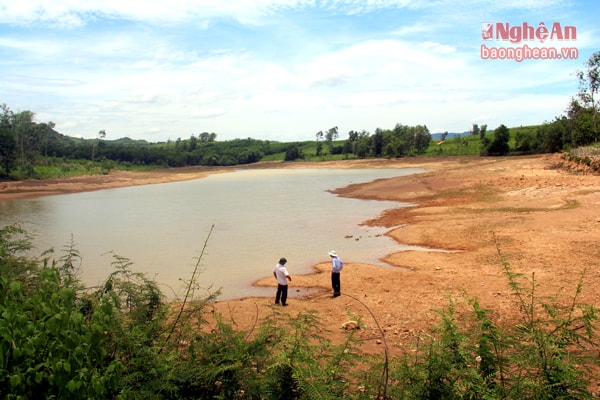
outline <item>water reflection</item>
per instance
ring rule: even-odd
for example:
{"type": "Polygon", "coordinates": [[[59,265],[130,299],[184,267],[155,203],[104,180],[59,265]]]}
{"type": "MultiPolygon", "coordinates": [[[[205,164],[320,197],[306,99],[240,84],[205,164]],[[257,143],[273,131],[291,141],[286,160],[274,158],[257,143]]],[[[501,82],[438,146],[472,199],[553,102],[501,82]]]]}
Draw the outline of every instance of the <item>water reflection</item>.
{"type": "Polygon", "coordinates": [[[215,226],[202,261],[201,285],[224,288],[222,298],[233,298],[266,293],[249,285],[255,280],[270,275],[272,267],[281,256],[286,256],[292,274],[307,273],[315,263],[328,260],[327,252],[335,248],[345,261],[380,263],[379,258],[399,249],[399,245],[383,235],[384,229],[359,226],[361,222],[374,217],[386,209],[404,206],[396,202],[369,201],[341,198],[331,194],[327,190],[376,179],[416,173],[420,169],[307,169],[246,170],[233,173],[211,175],[206,178],[190,181],[0,202],[0,220],[3,225],[19,221],[34,236],[40,252],[51,247],[59,250],[73,238],[83,258],[82,279],[89,285],[101,284],[111,271],[111,251],[132,260],[136,271],[144,272],[161,283],[166,293],[179,291],[182,282],[190,277],[211,226],[215,226]]]}

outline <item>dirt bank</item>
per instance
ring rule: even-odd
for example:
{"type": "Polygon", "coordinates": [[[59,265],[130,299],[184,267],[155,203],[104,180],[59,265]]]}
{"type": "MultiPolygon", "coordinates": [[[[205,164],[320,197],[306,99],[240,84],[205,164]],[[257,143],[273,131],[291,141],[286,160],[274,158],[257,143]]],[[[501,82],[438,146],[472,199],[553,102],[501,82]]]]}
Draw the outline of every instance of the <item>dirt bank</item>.
{"type": "MultiPolygon", "coordinates": [[[[370,310],[386,333],[386,340],[391,349],[413,344],[416,332],[428,330],[438,322],[436,310],[448,306],[448,295],[460,302],[476,296],[483,308],[491,309],[502,320],[514,318],[517,311],[503,265],[503,258],[512,270],[535,282],[538,296],[557,294],[572,300],[579,280],[584,273],[584,289],[579,301],[597,305],[600,287],[600,177],[577,170],[566,171],[559,155],[504,158],[464,158],[388,161],[389,165],[421,166],[427,169],[427,173],[377,181],[336,190],[337,195],[369,199],[394,200],[413,203],[414,207],[394,209],[365,223],[390,227],[389,235],[401,243],[445,251],[404,251],[382,256],[387,262],[402,268],[390,269],[363,264],[358,260],[347,260],[342,275],[342,297],[331,300],[328,256],[324,254],[323,263],[315,266],[315,274],[294,277],[291,287],[309,287],[321,290],[314,297],[290,300],[289,313],[310,309],[318,311],[324,325],[335,332],[341,332],[341,326],[349,319],[348,312],[362,317],[367,329],[361,331],[360,336],[367,340],[367,348],[373,351],[381,350],[380,334],[366,307],[370,310]]],[[[241,328],[251,326],[257,313],[265,316],[272,300],[252,298],[218,304],[218,310],[232,317],[241,328]]],[[[256,284],[275,287],[274,278],[268,277],[256,284]]]]}
{"type": "MultiPolygon", "coordinates": [[[[331,300],[328,256],[323,254],[323,263],[315,266],[313,274],[293,277],[290,293],[301,287],[313,288],[317,293],[307,298],[292,298],[286,311],[292,314],[304,310],[316,310],[325,326],[335,334],[341,334],[341,326],[349,319],[348,312],[361,316],[367,327],[359,333],[371,351],[381,351],[380,334],[367,309],[371,311],[386,333],[386,340],[391,349],[409,345],[418,331],[426,331],[437,323],[436,309],[448,306],[448,295],[460,300],[476,296],[483,307],[490,309],[503,319],[513,318],[517,310],[504,271],[502,258],[517,272],[529,279],[535,278],[537,295],[552,294],[573,296],[579,279],[585,272],[584,289],[579,301],[597,304],[600,288],[600,177],[577,170],[566,171],[558,154],[527,157],[497,158],[468,157],[454,158],[344,161],[327,163],[264,163],[243,168],[271,168],[334,167],[339,168],[424,167],[428,172],[337,189],[335,193],[342,196],[410,202],[415,206],[391,210],[364,223],[390,227],[388,234],[400,243],[421,246],[442,251],[404,251],[380,256],[390,263],[401,268],[385,268],[363,264],[360,260],[344,259],[343,249],[336,249],[345,263],[342,279],[342,297],[331,300]]],[[[0,201],[15,198],[199,178],[207,174],[230,171],[226,168],[190,168],[139,173],[115,172],[108,175],[50,181],[0,182],[0,201]]],[[[217,303],[216,308],[243,329],[250,329],[258,318],[269,314],[272,298],[248,298],[217,303]]],[[[266,270],[266,278],[255,284],[275,288],[275,281],[266,270]]],[[[292,275],[295,260],[288,260],[292,275]]]]}

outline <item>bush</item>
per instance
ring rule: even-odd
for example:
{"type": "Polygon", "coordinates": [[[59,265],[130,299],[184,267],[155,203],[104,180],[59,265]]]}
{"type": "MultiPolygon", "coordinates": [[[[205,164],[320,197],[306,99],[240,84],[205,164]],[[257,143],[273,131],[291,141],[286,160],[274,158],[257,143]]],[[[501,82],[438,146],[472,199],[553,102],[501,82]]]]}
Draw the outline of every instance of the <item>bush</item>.
{"type": "MultiPolygon", "coordinates": [[[[0,397],[8,399],[17,398],[36,398],[42,393],[48,398],[77,399],[95,397],[112,397],[117,393],[119,362],[107,353],[106,324],[113,319],[112,308],[98,307],[91,315],[82,313],[82,303],[77,289],[66,284],[58,268],[41,268],[24,275],[8,273],[0,275],[0,313],[1,317],[0,332],[0,397]]],[[[2,257],[1,264],[3,271],[18,264],[6,257],[2,257]]],[[[6,227],[1,233],[6,237],[6,227]]],[[[11,242],[3,242],[4,247],[11,242]]]]}
{"type": "MultiPolygon", "coordinates": [[[[494,313],[482,308],[476,299],[450,299],[447,309],[439,311],[441,323],[428,334],[420,332],[414,347],[401,356],[388,361],[387,352],[383,364],[358,351],[351,330],[343,343],[335,344],[327,340],[315,312],[304,312],[292,317],[275,308],[270,308],[270,316],[247,332],[235,329],[235,321],[227,323],[217,314],[214,326],[208,326],[204,316],[216,295],[195,299],[186,297],[178,315],[168,312],[156,283],[133,271],[131,260],[115,255],[112,272],[100,289],[85,290],[77,278],[77,268],[80,258],[72,241],[64,249],[64,255],[54,262],[46,253],[41,260],[22,255],[32,247],[27,233],[17,226],[0,228],[0,397],[8,399],[44,397],[66,399],[108,398],[179,399],[422,399],[586,399],[592,397],[587,388],[590,377],[589,366],[598,361],[589,349],[594,345],[597,315],[594,306],[578,302],[583,286],[583,274],[572,299],[537,298],[534,280],[528,281],[503,261],[508,283],[514,294],[516,322],[511,326],[494,323],[494,313]],[[460,307],[470,308],[466,319],[460,307]]],[[[188,285],[194,286],[196,270],[188,285]]]]}
{"type": "Polygon", "coordinates": [[[529,287],[522,286],[523,276],[513,272],[508,263],[503,261],[506,277],[516,299],[515,308],[516,322],[512,325],[499,326],[493,322],[491,311],[482,309],[476,299],[470,299],[471,314],[459,321],[456,311],[457,302],[451,299],[447,310],[440,310],[441,323],[430,335],[420,334],[415,348],[395,360],[391,368],[391,379],[398,384],[391,386],[391,398],[407,399],[424,398],[449,399],[589,399],[593,397],[587,387],[592,377],[590,366],[597,363],[596,357],[585,351],[595,338],[597,314],[593,305],[579,303],[578,298],[582,290],[583,275],[580,280],[573,298],[558,302],[556,298],[543,299],[535,296],[535,280],[526,281],[529,287]]]}

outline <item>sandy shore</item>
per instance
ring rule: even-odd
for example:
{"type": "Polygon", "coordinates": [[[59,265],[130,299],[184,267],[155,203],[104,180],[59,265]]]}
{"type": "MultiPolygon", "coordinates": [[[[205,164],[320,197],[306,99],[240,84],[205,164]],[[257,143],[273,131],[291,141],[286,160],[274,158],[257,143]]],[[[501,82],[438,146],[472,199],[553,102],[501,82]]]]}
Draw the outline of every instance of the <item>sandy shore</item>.
{"type": "MultiPolygon", "coordinates": [[[[437,310],[446,306],[450,295],[462,306],[471,297],[477,297],[482,307],[492,310],[500,319],[510,319],[519,315],[504,272],[502,259],[509,263],[512,269],[530,279],[535,278],[538,295],[556,294],[574,296],[578,279],[584,274],[584,290],[579,301],[598,304],[600,291],[600,176],[566,170],[559,155],[499,158],[467,157],[453,158],[343,161],[322,163],[261,163],[242,168],[293,168],[316,167],[357,168],[422,167],[429,172],[342,188],[335,191],[340,196],[410,202],[414,207],[392,210],[364,223],[390,227],[388,234],[400,243],[420,246],[444,251],[404,251],[380,256],[399,269],[383,268],[345,259],[345,268],[342,274],[342,297],[330,299],[329,263],[327,255],[310,275],[293,276],[290,305],[286,310],[291,314],[305,310],[316,310],[323,323],[334,335],[341,334],[341,327],[348,319],[349,312],[362,317],[366,327],[359,333],[373,352],[381,349],[380,334],[367,308],[372,312],[386,333],[387,342],[391,349],[409,345],[417,332],[427,330],[437,323],[437,310]],[[293,296],[297,288],[313,288],[315,294],[305,299],[293,296]]],[[[233,168],[187,168],[136,173],[113,172],[108,175],[42,181],[0,182],[0,200],[194,179],[213,173],[228,172],[233,168]]],[[[216,303],[217,310],[232,319],[242,329],[250,329],[257,319],[270,313],[272,298],[248,298],[216,303]]],[[[268,277],[255,284],[275,288],[274,278],[268,277]]]]}
{"type": "MultiPolygon", "coordinates": [[[[583,293],[577,298],[582,303],[599,304],[600,286],[600,177],[569,169],[558,154],[529,157],[422,159],[389,161],[389,165],[420,166],[430,172],[341,188],[335,192],[339,195],[358,198],[390,200],[414,203],[414,207],[395,209],[365,223],[390,227],[388,234],[400,243],[445,251],[404,251],[382,256],[387,262],[402,268],[390,269],[364,264],[357,260],[347,260],[342,276],[342,298],[331,299],[329,263],[326,254],[322,263],[315,266],[313,274],[294,277],[291,287],[310,287],[319,291],[312,297],[291,300],[287,311],[316,310],[325,327],[331,330],[333,335],[342,334],[342,325],[353,315],[359,315],[367,327],[359,332],[368,351],[381,352],[383,346],[377,324],[385,331],[386,341],[391,351],[414,344],[417,333],[429,330],[438,323],[438,310],[448,306],[450,296],[456,303],[459,316],[468,309],[469,298],[477,298],[482,307],[493,311],[498,323],[521,317],[509,286],[503,261],[507,262],[512,270],[523,275],[523,286],[535,282],[537,296],[558,296],[553,301],[572,302],[580,277],[584,279],[583,293]],[[375,314],[377,325],[370,315],[375,314]]],[[[217,309],[232,318],[242,329],[250,327],[257,316],[267,315],[273,299],[250,298],[218,304],[217,309]]],[[[256,284],[275,288],[275,281],[269,277],[256,284]]]]}
{"type": "MultiPolygon", "coordinates": [[[[242,169],[301,168],[379,168],[402,167],[408,162],[391,162],[387,160],[354,160],[352,161],[318,162],[297,162],[293,163],[277,162],[265,162],[247,165],[230,167],[195,167],[160,169],[142,172],[135,172],[114,170],[105,175],[95,175],[39,180],[35,179],[18,181],[0,181],[0,201],[48,195],[73,193],[140,185],[156,184],[197,179],[202,178],[210,174],[229,172],[242,169]]],[[[431,164],[424,160],[418,161],[413,160],[410,166],[421,166],[431,164]]]]}

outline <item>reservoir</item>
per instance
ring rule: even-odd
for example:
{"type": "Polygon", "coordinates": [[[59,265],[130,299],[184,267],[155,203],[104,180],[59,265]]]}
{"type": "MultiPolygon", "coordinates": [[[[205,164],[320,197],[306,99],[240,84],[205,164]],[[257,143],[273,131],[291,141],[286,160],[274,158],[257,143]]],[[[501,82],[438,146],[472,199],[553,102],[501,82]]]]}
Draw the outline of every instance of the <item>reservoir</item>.
{"type": "Polygon", "coordinates": [[[344,262],[362,262],[385,266],[379,259],[390,253],[402,250],[402,245],[383,235],[388,229],[360,225],[364,221],[376,217],[386,209],[407,206],[402,203],[341,198],[327,191],[349,185],[422,172],[416,168],[394,169],[314,169],[259,169],[216,174],[200,179],[180,182],[130,187],[0,202],[0,222],[2,226],[18,223],[34,236],[35,256],[52,247],[54,260],[60,258],[72,239],[81,256],[80,278],[88,286],[102,285],[112,271],[113,254],[131,259],[133,270],[157,281],[164,294],[170,298],[182,295],[185,281],[189,281],[203,249],[198,280],[201,289],[222,290],[220,300],[251,296],[272,295],[273,290],[253,287],[252,282],[272,274],[272,270],[280,257],[286,257],[291,275],[309,273],[313,265],[329,260],[328,251],[336,250],[344,262]]]}

